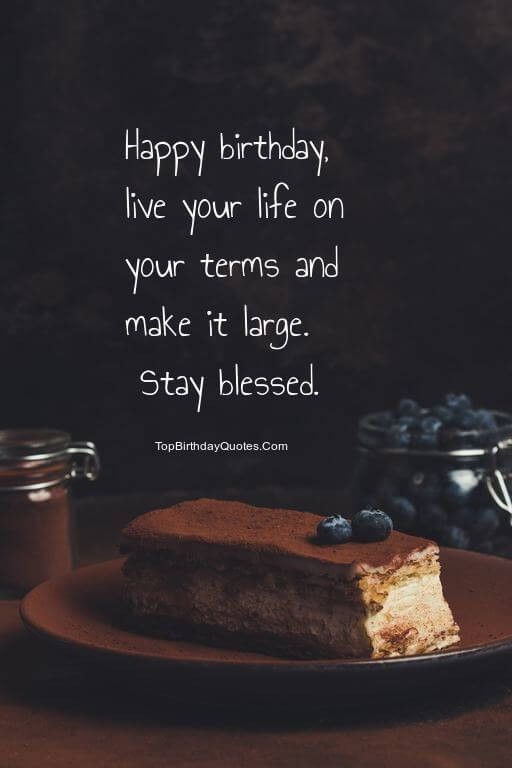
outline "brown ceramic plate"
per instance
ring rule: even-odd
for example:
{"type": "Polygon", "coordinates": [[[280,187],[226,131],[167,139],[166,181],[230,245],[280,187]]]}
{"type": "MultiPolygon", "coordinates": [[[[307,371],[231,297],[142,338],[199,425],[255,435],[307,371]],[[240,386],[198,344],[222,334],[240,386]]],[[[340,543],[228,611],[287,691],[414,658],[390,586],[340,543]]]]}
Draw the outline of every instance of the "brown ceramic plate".
{"type": "Polygon", "coordinates": [[[512,561],[474,553],[447,549],[441,552],[442,570],[445,593],[461,629],[461,643],[441,652],[419,656],[394,658],[385,660],[360,660],[346,659],[297,661],[189,642],[164,640],[137,634],[124,628],[120,592],[122,581],[120,570],[123,560],[119,559],[80,569],[64,577],[44,583],[28,594],[21,603],[21,617],[28,629],[49,640],[106,660],[111,664],[118,660],[148,667],[156,664],[159,671],[206,672],[230,676],[270,675],[281,679],[302,674],[334,678],[371,675],[373,679],[380,674],[417,671],[459,666],[496,656],[512,649],[512,561]]]}

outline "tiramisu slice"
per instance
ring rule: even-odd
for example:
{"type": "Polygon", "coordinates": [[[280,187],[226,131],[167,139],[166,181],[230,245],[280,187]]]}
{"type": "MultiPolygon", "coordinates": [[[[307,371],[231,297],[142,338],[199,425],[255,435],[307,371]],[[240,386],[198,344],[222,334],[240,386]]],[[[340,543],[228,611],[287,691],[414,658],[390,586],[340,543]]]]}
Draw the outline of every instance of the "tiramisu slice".
{"type": "Polygon", "coordinates": [[[458,629],[442,591],[437,545],[429,541],[395,532],[383,542],[321,545],[315,537],[319,517],[299,511],[260,508],[237,502],[202,499],[147,513],[133,521],[123,530],[121,551],[129,554],[124,566],[126,598],[140,630],[171,637],[194,637],[210,643],[228,643],[244,649],[258,649],[276,655],[300,658],[374,657],[420,654],[443,648],[458,641],[458,629]]]}

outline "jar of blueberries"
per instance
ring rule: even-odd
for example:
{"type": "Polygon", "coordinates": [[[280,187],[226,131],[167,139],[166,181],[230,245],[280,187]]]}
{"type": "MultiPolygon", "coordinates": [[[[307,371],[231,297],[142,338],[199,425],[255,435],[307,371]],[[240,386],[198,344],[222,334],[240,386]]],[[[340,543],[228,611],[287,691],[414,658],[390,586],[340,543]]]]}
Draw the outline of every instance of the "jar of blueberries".
{"type": "Polygon", "coordinates": [[[441,404],[426,409],[411,399],[402,399],[395,410],[369,414],[360,419],[358,435],[358,459],[355,476],[356,490],[354,500],[357,508],[380,508],[391,516],[396,530],[433,539],[442,545],[482,552],[512,558],[512,415],[497,411],[474,408],[469,396],[448,394],[441,404]]]}

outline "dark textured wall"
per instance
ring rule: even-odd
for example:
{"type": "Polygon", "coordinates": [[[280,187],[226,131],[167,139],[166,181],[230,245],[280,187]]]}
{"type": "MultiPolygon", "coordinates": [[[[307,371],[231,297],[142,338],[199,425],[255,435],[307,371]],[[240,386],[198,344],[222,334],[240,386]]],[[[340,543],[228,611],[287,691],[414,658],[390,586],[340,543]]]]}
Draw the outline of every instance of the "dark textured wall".
{"type": "MultiPolygon", "coordinates": [[[[335,483],[348,474],[357,415],[409,393],[429,403],[448,389],[469,390],[481,404],[512,408],[508,330],[510,323],[510,128],[512,9],[506,0],[294,2],[244,2],[198,3],[85,1],[39,2],[18,2],[4,28],[3,52],[13,72],[3,111],[5,161],[0,293],[3,425],[57,425],[98,443],[104,459],[103,490],[266,484],[335,483]],[[244,220],[239,226],[208,225],[190,242],[180,226],[141,223],[130,227],[122,218],[122,188],[127,182],[148,193],[157,189],[149,170],[122,161],[123,128],[139,126],[156,138],[213,137],[219,129],[253,135],[263,128],[285,133],[290,125],[328,141],[329,170],[314,189],[343,196],[348,210],[342,226],[314,226],[306,217],[282,230],[244,220]],[[246,297],[264,312],[302,313],[312,332],[308,341],[273,356],[255,344],[242,346],[235,336],[225,345],[126,342],[121,332],[124,315],[162,303],[193,315],[209,303],[229,311],[246,297]],[[197,372],[238,356],[247,366],[295,372],[314,356],[318,361],[322,396],[314,402],[211,402],[199,418],[188,404],[138,397],[137,374],[148,363],[197,372]],[[343,244],[342,280],[304,285],[285,279],[264,286],[257,281],[214,283],[192,278],[177,291],[154,283],[132,300],[124,261],[125,256],[182,254],[193,260],[206,248],[228,257],[240,253],[278,255],[284,268],[299,253],[323,253],[335,240],[343,244]],[[287,439],[292,447],[288,456],[213,458],[208,456],[154,457],[153,439],[287,439]]],[[[181,193],[237,197],[282,175],[301,198],[311,181],[299,163],[283,170],[270,165],[211,169],[204,179],[161,180],[157,190],[171,200],[181,193]]]]}

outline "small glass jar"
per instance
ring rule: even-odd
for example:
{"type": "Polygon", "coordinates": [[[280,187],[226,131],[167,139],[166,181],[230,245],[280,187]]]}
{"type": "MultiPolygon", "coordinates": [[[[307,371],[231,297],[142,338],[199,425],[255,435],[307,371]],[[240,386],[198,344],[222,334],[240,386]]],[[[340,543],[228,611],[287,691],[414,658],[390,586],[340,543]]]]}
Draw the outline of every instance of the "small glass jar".
{"type": "Polygon", "coordinates": [[[505,413],[492,411],[498,428],[487,431],[453,431],[448,448],[432,450],[386,447],[385,413],[368,414],[360,420],[358,434],[358,458],[355,474],[355,486],[353,496],[355,509],[371,506],[381,508],[391,516],[396,529],[432,539],[443,545],[469,549],[512,558],[512,505],[510,493],[512,478],[512,415],[505,413]]]}
{"type": "Polygon", "coordinates": [[[72,442],[69,433],[53,430],[0,430],[0,587],[16,594],[22,594],[42,581],[70,571],[74,565],[73,527],[69,482],[73,478],[97,479],[99,470],[99,458],[94,444],[87,442],[72,442]]]}

